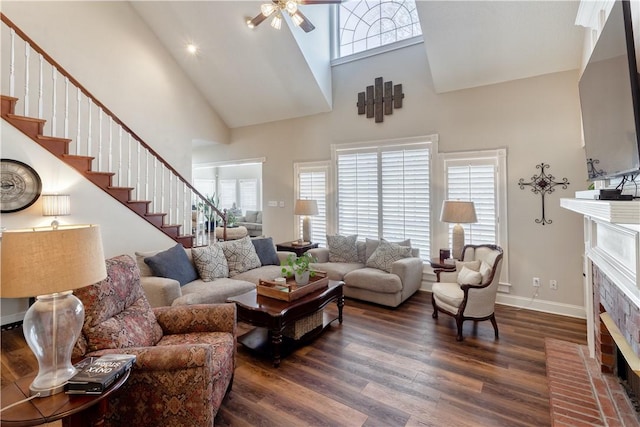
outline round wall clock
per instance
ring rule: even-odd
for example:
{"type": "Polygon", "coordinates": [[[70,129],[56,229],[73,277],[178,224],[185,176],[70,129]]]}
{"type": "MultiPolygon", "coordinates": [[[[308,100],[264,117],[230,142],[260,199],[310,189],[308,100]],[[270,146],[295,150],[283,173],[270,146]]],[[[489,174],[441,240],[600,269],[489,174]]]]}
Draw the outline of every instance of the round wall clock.
{"type": "Polygon", "coordinates": [[[16,160],[4,159],[0,159],[0,204],[2,213],[8,213],[22,210],[32,205],[39,197],[41,193],[41,180],[39,176],[33,168],[26,164],[16,160]]]}

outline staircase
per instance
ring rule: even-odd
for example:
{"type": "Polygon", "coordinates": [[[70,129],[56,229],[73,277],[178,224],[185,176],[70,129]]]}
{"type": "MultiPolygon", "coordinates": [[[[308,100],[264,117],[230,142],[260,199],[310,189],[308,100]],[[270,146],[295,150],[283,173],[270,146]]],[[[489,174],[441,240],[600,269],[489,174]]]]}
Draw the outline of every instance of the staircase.
{"type": "Polygon", "coordinates": [[[3,34],[9,33],[10,47],[1,52],[2,73],[9,78],[9,96],[1,95],[1,117],[62,161],[75,169],[86,178],[140,217],[186,248],[209,244],[209,235],[203,228],[203,222],[197,221],[196,229],[192,230],[192,215],[202,219],[204,212],[213,211],[221,218],[226,233],[226,212],[219,211],[169,164],[107,108],[3,14],[0,14],[3,34]],[[23,114],[17,114],[18,108],[23,114]]]}

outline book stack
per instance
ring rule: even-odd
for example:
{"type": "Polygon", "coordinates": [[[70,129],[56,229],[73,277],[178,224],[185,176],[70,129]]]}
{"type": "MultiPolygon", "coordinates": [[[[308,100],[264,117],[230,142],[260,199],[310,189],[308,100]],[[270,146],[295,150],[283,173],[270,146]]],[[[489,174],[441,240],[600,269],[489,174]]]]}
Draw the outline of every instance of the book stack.
{"type": "Polygon", "coordinates": [[[120,354],[110,354],[97,357],[89,357],[74,365],[78,371],[65,385],[65,392],[68,394],[100,394],[132,367],[136,359],[136,355],[120,354]]]}

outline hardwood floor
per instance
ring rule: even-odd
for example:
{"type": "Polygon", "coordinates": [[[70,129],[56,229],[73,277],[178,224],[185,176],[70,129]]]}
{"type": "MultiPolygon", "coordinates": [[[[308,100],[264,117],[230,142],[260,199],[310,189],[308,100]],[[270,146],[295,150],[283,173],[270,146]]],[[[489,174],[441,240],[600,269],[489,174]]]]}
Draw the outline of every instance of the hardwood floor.
{"type": "MultiPolygon", "coordinates": [[[[551,337],[582,344],[586,343],[586,325],[582,320],[501,306],[497,307],[496,315],[501,339],[494,340],[491,322],[464,322],[464,342],[456,342],[455,320],[442,314],[436,322],[431,316],[430,292],[419,292],[398,308],[389,309],[348,299],[345,304],[343,325],[334,324],[312,343],[284,358],[278,369],[272,367],[270,361],[256,356],[240,346],[232,392],[225,400],[216,418],[216,426],[454,426],[550,426],[549,394],[546,376],[544,338],[551,337]]],[[[2,332],[2,384],[36,369],[37,365],[18,330],[2,332]]],[[[239,325],[245,331],[248,325],[239,325]]]]}

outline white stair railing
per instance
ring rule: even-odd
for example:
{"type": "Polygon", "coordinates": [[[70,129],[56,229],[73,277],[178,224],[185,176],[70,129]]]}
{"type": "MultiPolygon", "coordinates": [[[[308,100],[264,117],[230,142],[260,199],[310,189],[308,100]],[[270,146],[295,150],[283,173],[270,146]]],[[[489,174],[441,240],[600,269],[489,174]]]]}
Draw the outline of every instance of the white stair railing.
{"type": "Polygon", "coordinates": [[[99,172],[114,172],[112,186],[133,188],[131,199],[151,201],[152,213],[166,213],[165,224],[181,225],[182,235],[194,234],[194,245],[209,245],[210,229],[205,231],[205,211],[214,210],[222,219],[222,226],[226,228],[226,212],[220,212],[170,165],[54,60],[2,13],[2,22],[0,33],[1,48],[0,53],[0,87],[2,94],[17,98],[16,112],[21,111],[25,117],[35,117],[46,120],[43,135],[65,138],[73,136],[68,152],[81,156],[93,157],[92,170],[99,172]],[[59,114],[63,114],[63,120],[59,120],[59,114]]]}

